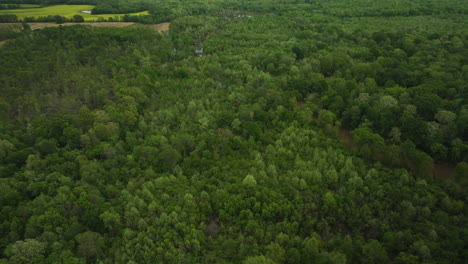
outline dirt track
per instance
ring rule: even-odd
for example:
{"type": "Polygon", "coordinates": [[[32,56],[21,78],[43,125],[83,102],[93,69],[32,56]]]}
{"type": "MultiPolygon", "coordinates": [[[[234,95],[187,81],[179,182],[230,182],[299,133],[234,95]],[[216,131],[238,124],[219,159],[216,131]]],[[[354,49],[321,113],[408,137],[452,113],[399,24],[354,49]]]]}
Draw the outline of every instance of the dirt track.
{"type": "Polygon", "coordinates": [[[162,32],[169,31],[170,23],[159,23],[161,24],[144,25],[137,25],[137,27],[151,28],[159,32],[162,32]]]}

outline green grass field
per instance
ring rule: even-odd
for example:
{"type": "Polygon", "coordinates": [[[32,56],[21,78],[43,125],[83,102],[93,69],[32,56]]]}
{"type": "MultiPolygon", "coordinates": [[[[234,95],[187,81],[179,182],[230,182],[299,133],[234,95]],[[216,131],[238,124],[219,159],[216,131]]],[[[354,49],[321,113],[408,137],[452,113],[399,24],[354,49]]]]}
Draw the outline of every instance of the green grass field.
{"type": "MultiPolygon", "coordinates": [[[[18,19],[22,19],[26,17],[38,17],[51,15],[52,16],[58,15],[63,16],[67,18],[71,18],[75,15],[80,15],[87,21],[97,21],[100,17],[106,19],[110,17],[114,18],[122,16],[125,14],[105,14],[95,15],[83,13],[79,12],[84,10],[88,11],[92,10],[96,6],[92,5],[55,5],[51,6],[39,8],[10,9],[4,10],[0,10],[0,15],[11,14],[17,15],[18,19]]],[[[142,11],[144,12],[132,13],[128,13],[131,15],[147,15],[149,11],[142,11]]]]}

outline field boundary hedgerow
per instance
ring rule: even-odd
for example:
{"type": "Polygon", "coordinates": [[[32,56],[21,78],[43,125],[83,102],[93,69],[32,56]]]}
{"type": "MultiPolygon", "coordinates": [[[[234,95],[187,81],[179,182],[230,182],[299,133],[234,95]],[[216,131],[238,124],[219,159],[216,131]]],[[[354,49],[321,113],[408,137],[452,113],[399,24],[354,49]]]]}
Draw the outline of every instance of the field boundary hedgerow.
{"type": "MultiPolygon", "coordinates": [[[[64,26],[83,25],[91,26],[96,27],[131,27],[129,26],[140,27],[151,28],[159,32],[164,32],[169,31],[170,23],[162,23],[158,24],[146,25],[138,24],[134,22],[83,22],[81,23],[69,22],[61,24],[51,23],[33,22],[35,23],[27,23],[32,30],[44,29],[44,28],[64,26]]],[[[5,28],[9,28],[7,27],[13,28],[15,27],[22,28],[22,23],[0,23],[0,29],[5,28]]]]}

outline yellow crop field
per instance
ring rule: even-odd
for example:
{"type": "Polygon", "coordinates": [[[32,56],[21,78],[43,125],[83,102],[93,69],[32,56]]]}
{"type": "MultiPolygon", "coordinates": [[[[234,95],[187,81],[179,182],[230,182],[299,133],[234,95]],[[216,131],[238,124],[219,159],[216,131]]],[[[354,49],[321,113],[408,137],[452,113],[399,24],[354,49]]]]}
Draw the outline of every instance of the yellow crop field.
{"type": "MultiPolygon", "coordinates": [[[[80,15],[87,21],[96,21],[100,18],[106,18],[104,19],[119,17],[123,16],[125,14],[104,14],[94,15],[80,12],[83,11],[90,11],[96,6],[92,5],[56,5],[52,6],[37,8],[13,9],[0,10],[0,15],[11,14],[17,15],[18,19],[22,19],[26,17],[35,17],[54,16],[59,15],[67,18],[71,18],[75,15],[80,15]]],[[[144,12],[133,13],[129,13],[129,15],[149,15],[148,11],[142,11],[144,12]]]]}

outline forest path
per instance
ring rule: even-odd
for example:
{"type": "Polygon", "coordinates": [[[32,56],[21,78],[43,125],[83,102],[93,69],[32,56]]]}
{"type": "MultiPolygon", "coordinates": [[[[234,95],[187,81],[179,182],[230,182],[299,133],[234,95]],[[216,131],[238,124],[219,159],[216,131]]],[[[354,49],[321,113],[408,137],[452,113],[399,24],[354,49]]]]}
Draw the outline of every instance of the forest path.
{"type": "Polygon", "coordinates": [[[156,31],[160,32],[164,32],[169,31],[170,23],[168,22],[164,23],[156,24],[145,24],[147,25],[138,24],[137,27],[151,28],[155,30],[156,31]]]}

